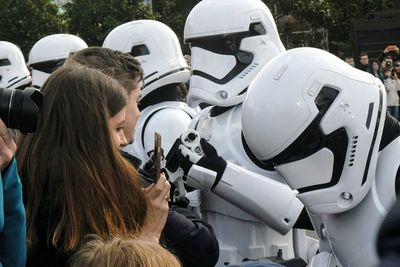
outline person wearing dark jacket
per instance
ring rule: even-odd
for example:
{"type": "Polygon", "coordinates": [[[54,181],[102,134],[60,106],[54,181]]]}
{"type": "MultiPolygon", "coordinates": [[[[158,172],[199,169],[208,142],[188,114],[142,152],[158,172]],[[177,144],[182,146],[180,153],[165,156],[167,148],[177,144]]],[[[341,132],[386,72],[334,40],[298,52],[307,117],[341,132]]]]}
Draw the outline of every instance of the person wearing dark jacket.
{"type": "MultiPolygon", "coordinates": [[[[211,267],[215,265],[218,260],[219,254],[219,247],[217,239],[211,226],[202,220],[193,212],[187,206],[186,201],[182,201],[174,205],[170,205],[166,223],[161,236],[160,241],[173,253],[178,256],[184,267],[211,267]]],[[[76,53],[68,60],[66,64],[78,64],[87,66],[99,70],[120,82],[128,93],[128,104],[124,131],[126,139],[129,143],[133,141],[132,136],[135,131],[136,121],[129,118],[132,114],[128,114],[128,110],[138,110],[138,102],[136,98],[130,97],[132,89],[137,82],[137,74],[140,73],[140,65],[134,57],[128,54],[106,48],[91,47],[81,50],[76,53]]],[[[142,179],[142,186],[147,186],[153,182],[152,175],[140,168],[141,160],[134,156],[121,150],[122,155],[137,169],[142,179]]]]}
{"type": "MultiPolygon", "coordinates": [[[[160,239],[160,243],[164,244],[166,248],[178,257],[181,262],[183,267],[209,267],[214,266],[218,259],[219,255],[219,247],[218,242],[211,225],[210,225],[200,218],[199,218],[197,214],[188,208],[188,202],[186,199],[175,204],[171,204],[169,210],[167,220],[160,239]]],[[[142,180],[142,184],[146,186],[151,183],[153,179],[151,174],[145,170],[139,168],[141,161],[133,155],[121,150],[121,154],[136,168],[137,168],[142,180]]]]}

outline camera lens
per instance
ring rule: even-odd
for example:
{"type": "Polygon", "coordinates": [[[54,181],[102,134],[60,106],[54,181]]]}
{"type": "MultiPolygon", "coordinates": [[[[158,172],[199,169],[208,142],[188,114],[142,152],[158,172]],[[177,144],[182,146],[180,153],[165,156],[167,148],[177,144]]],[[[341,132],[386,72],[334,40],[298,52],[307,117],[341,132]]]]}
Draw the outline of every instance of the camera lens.
{"type": "Polygon", "coordinates": [[[191,134],[190,132],[187,136],[187,140],[191,142],[193,142],[196,138],[196,134],[191,132],[191,134]]]}
{"type": "Polygon", "coordinates": [[[17,89],[8,89],[0,88],[0,117],[5,124],[8,128],[17,129],[23,133],[31,133],[35,131],[37,126],[37,121],[39,112],[41,108],[43,100],[43,96],[40,91],[32,87],[28,87],[23,90],[17,89]]]}

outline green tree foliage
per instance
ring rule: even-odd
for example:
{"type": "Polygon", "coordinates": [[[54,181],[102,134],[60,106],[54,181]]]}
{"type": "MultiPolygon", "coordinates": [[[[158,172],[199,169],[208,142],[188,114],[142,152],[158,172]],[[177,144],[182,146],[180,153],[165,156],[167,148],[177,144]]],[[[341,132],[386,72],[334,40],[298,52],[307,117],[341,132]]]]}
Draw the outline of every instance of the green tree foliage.
{"type": "Polygon", "coordinates": [[[339,44],[343,45],[345,43],[350,44],[351,27],[354,21],[362,19],[368,19],[372,17],[374,12],[394,8],[396,0],[306,0],[264,0],[268,7],[272,7],[276,10],[275,17],[279,17],[283,15],[291,15],[296,17],[303,21],[308,22],[314,30],[321,27],[327,29],[331,44],[339,44]]]}
{"type": "Polygon", "coordinates": [[[133,20],[150,18],[154,18],[149,7],[143,4],[143,1],[139,0],[122,0],[118,1],[114,0],[75,0],[65,5],[65,13],[68,18],[69,32],[80,36],[89,46],[101,46],[105,38],[110,31],[117,26],[126,22],[133,20]]]}
{"type": "MultiPolygon", "coordinates": [[[[152,10],[140,0],[73,0],[64,6],[61,11],[51,0],[0,0],[0,29],[1,27],[0,39],[12,42],[20,46],[26,56],[30,49],[36,41],[45,36],[56,33],[67,32],[80,36],[90,45],[102,45],[104,39],[111,30],[122,23],[137,19],[156,19],[170,26],[175,32],[180,40],[185,53],[189,52],[188,46],[183,45],[183,31],[186,18],[190,11],[201,0],[153,0],[152,10]]],[[[277,20],[285,15],[290,15],[310,24],[312,32],[322,28],[327,29],[330,43],[330,48],[348,46],[350,41],[351,26],[354,20],[366,19],[372,16],[374,12],[387,9],[400,8],[400,0],[263,0],[271,10],[277,20]]],[[[280,32],[286,35],[291,34],[283,27],[279,27],[280,32]]]]}
{"type": "Polygon", "coordinates": [[[50,0],[0,0],[0,40],[12,42],[20,47],[26,58],[32,46],[41,38],[49,34],[58,33],[65,31],[66,27],[64,18],[62,14],[59,14],[59,8],[50,0]]]}
{"type": "Polygon", "coordinates": [[[158,20],[166,24],[177,34],[182,46],[184,53],[189,53],[189,47],[183,44],[183,34],[185,22],[187,17],[191,10],[196,4],[200,2],[200,0],[153,0],[153,10],[158,20]]]}

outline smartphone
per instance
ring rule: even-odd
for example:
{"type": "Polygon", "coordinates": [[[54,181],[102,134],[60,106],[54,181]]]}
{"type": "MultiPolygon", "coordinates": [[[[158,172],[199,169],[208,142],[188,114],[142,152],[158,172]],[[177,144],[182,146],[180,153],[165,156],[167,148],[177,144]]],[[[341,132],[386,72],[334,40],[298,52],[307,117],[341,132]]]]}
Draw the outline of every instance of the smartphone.
{"type": "Polygon", "coordinates": [[[161,173],[161,135],[157,132],[155,132],[154,137],[154,145],[155,161],[156,175],[154,179],[154,183],[157,183],[161,173]]]}

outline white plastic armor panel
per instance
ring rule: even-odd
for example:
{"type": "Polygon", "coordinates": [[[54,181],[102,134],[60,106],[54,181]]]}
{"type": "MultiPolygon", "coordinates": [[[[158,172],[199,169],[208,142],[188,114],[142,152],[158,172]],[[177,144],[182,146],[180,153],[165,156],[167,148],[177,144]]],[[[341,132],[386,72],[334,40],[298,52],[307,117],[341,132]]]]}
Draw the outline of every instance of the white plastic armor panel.
{"type": "Polygon", "coordinates": [[[312,213],[337,213],[346,211],[357,205],[367,193],[370,187],[375,170],[377,154],[381,136],[386,107],[386,98],[382,83],[370,74],[353,68],[335,56],[323,50],[312,48],[296,48],[279,55],[263,68],[251,84],[243,108],[242,119],[244,136],[251,150],[258,159],[264,161],[272,160],[279,168],[280,172],[287,167],[288,171],[284,177],[288,184],[296,184],[296,189],[300,192],[298,197],[312,213]],[[310,156],[325,146],[335,153],[335,169],[328,184],[325,177],[333,171],[326,167],[327,160],[323,166],[313,166],[327,173],[319,178],[314,176],[312,181],[298,178],[310,172],[310,156]],[[298,167],[299,173],[290,172],[294,163],[298,167]],[[298,166],[301,162],[307,164],[302,167],[298,166]],[[299,182],[304,182],[303,187],[299,182]]]}
{"type": "Polygon", "coordinates": [[[375,246],[376,242],[376,238],[380,225],[390,208],[396,200],[395,184],[396,180],[396,175],[400,165],[400,138],[397,138],[381,151],[378,158],[376,173],[370,191],[360,204],[352,209],[344,213],[323,216],[323,221],[327,233],[327,237],[336,256],[338,261],[344,266],[359,267],[370,267],[377,266],[378,262],[375,246]]]}
{"type": "Polygon", "coordinates": [[[123,148],[123,150],[139,158],[142,162],[142,166],[150,159],[149,155],[154,149],[154,133],[157,132],[161,134],[161,146],[164,152],[165,157],[175,141],[188,127],[188,126],[195,114],[194,110],[189,107],[184,103],[177,101],[166,101],[146,108],[142,111],[135,130],[134,143],[123,148]]]}

